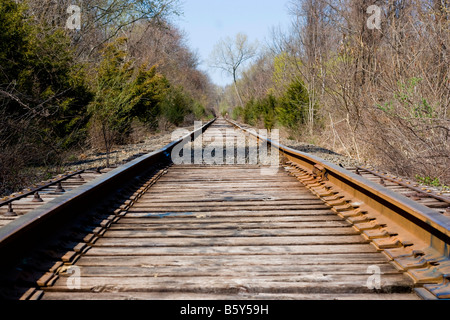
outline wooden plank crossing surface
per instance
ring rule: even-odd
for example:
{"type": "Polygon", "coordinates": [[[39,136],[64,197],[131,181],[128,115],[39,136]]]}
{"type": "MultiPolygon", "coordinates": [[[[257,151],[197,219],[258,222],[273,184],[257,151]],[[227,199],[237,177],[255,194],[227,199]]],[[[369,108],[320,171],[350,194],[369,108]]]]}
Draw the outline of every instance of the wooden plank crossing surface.
{"type": "Polygon", "coordinates": [[[246,299],[390,299],[414,299],[415,295],[411,293],[411,282],[394,268],[346,222],[333,213],[306,189],[284,171],[273,177],[262,177],[258,166],[209,167],[184,165],[172,167],[132,208],[126,216],[113,225],[75,265],[80,268],[81,281],[78,289],[67,288],[68,277],[60,277],[53,286],[47,287],[42,299],[246,299]],[[367,281],[372,274],[368,269],[371,265],[380,269],[381,290],[372,290],[367,287],[367,281]],[[205,181],[215,186],[207,189],[205,181]],[[252,187],[243,192],[250,182],[252,187]]]}
{"type": "MultiPolygon", "coordinates": [[[[218,166],[196,165],[175,165],[138,200],[124,217],[110,227],[106,232],[74,265],[79,268],[80,282],[76,289],[68,285],[70,275],[60,276],[54,284],[44,289],[43,299],[275,299],[418,299],[412,290],[413,282],[389,264],[386,258],[371,245],[344,220],[339,217],[294,178],[281,168],[276,175],[261,175],[260,165],[234,165],[218,166]],[[379,271],[380,287],[376,289],[368,288],[374,270],[379,271]]],[[[222,122],[215,128],[227,128],[222,122]]]]}

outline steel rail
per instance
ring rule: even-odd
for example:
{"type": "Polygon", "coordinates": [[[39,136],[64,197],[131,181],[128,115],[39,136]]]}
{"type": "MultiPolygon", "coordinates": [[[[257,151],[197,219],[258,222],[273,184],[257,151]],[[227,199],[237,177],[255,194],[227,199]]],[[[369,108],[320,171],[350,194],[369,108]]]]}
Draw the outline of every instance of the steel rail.
{"type": "Polygon", "coordinates": [[[181,143],[185,143],[196,137],[200,133],[204,132],[216,119],[215,118],[198,129],[177,140],[172,142],[161,149],[138,158],[105,174],[100,177],[62,195],[26,214],[18,218],[0,229],[0,253],[4,257],[15,256],[32,244],[34,245],[39,242],[46,232],[51,232],[60,225],[61,221],[66,220],[84,211],[88,211],[93,205],[100,203],[102,199],[106,199],[115,190],[117,190],[119,185],[124,185],[133,178],[138,176],[151,166],[163,162],[170,161],[172,148],[181,143]]]}
{"type": "Polygon", "coordinates": [[[415,186],[411,185],[411,183],[401,181],[398,179],[390,178],[390,177],[386,175],[370,169],[365,167],[358,167],[356,168],[360,171],[365,171],[383,179],[397,184],[408,188],[414,191],[424,194],[424,196],[437,199],[438,200],[450,204],[450,197],[445,196],[441,196],[430,192],[424,192],[423,190],[428,188],[422,188],[415,186]]]}
{"type": "Polygon", "coordinates": [[[403,237],[405,246],[409,246],[416,242],[425,247],[429,247],[434,249],[444,256],[450,257],[450,218],[443,215],[439,212],[425,206],[345,169],[313,155],[298,151],[282,145],[243,127],[231,120],[227,119],[234,126],[261,141],[267,142],[269,146],[279,150],[280,154],[288,160],[297,164],[308,171],[313,175],[319,165],[327,185],[332,185],[350,195],[355,201],[363,204],[393,223],[407,235],[403,237]]]}

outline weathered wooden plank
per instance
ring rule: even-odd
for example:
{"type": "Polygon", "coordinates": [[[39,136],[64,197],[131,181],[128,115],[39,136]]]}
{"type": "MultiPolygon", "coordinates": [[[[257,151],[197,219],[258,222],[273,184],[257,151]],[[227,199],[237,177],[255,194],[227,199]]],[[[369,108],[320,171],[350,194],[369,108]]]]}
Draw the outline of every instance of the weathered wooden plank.
{"type": "MultiPolygon", "coordinates": [[[[262,201],[264,205],[268,205],[273,206],[273,205],[280,206],[296,205],[300,202],[299,199],[286,200],[282,200],[274,201],[269,199],[265,200],[260,199],[253,201],[248,201],[230,200],[226,201],[222,200],[209,200],[205,199],[202,201],[188,201],[180,199],[175,199],[168,201],[161,202],[157,202],[152,199],[140,199],[139,203],[150,209],[156,207],[156,208],[173,207],[190,207],[194,206],[201,207],[214,207],[220,205],[221,207],[226,208],[229,206],[237,206],[248,207],[252,207],[262,201]]],[[[301,199],[301,203],[309,205],[312,204],[323,204],[322,200],[314,199],[301,199]]]]}
{"type": "Polygon", "coordinates": [[[237,204],[241,204],[245,203],[251,205],[260,201],[271,202],[274,204],[281,205],[291,201],[299,202],[303,200],[318,200],[312,194],[297,194],[290,196],[285,194],[281,194],[278,196],[269,196],[262,194],[253,195],[241,194],[230,195],[226,194],[219,196],[217,194],[205,195],[199,197],[198,193],[187,193],[185,194],[177,193],[177,198],[165,192],[160,194],[157,196],[152,195],[151,197],[142,197],[140,201],[155,203],[155,204],[168,202],[173,203],[181,202],[186,203],[199,203],[199,204],[211,202],[233,202],[237,204]]]}
{"type": "MultiPolygon", "coordinates": [[[[212,211],[216,210],[221,211],[225,209],[236,211],[237,210],[243,210],[243,207],[233,205],[225,206],[225,208],[219,204],[216,206],[212,206],[205,208],[200,208],[196,206],[173,207],[171,206],[150,207],[145,204],[138,203],[133,206],[133,211],[142,210],[146,210],[155,212],[174,211],[181,211],[200,212],[206,210],[212,211]]],[[[330,208],[324,204],[299,204],[297,205],[289,205],[283,206],[282,211],[291,210],[298,210],[321,209],[325,209],[330,208]]],[[[275,205],[266,205],[262,204],[245,207],[245,211],[255,211],[280,210],[280,207],[275,205]]]]}
{"type": "MultiPolygon", "coordinates": [[[[83,277],[149,277],[153,276],[164,277],[213,277],[211,276],[226,277],[235,276],[252,278],[261,276],[265,277],[273,275],[273,276],[280,277],[289,275],[311,277],[324,274],[343,275],[364,275],[368,277],[372,274],[366,264],[333,264],[313,266],[309,265],[293,265],[295,264],[270,266],[251,263],[247,265],[234,266],[232,269],[227,266],[201,265],[193,265],[171,266],[170,268],[166,266],[156,266],[150,265],[137,267],[123,266],[81,266],[78,273],[83,277]]],[[[398,271],[386,262],[377,265],[380,271],[380,276],[388,274],[398,274],[398,271]]]]}
{"type": "MultiPolygon", "coordinates": [[[[226,229],[239,231],[240,230],[277,229],[290,229],[313,228],[315,224],[317,229],[319,229],[320,220],[314,220],[313,223],[306,222],[302,224],[298,222],[292,223],[293,222],[277,223],[270,222],[242,223],[237,222],[235,223],[215,223],[211,222],[199,223],[187,223],[183,222],[179,223],[172,223],[168,222],[160,224],[150,224],[152,223],[137,225],[121,225],[123,224],[112,225],[107,233],[105,233],[105,237],[113,237],[120,233],[115,233],[120,231],[127,232],[131,238],[134,231],[138,237],[150,236],[149,232],[160,230],[164,231],[171,230],[217,230],[226,229]]],[[[326,226],[332,226],[328,221],[326,226]]]]}
{"type": "Polygon", "coordinates": [[[192,195],[196,198],[201,198],[215,196],[227,196],[231,195],[240,196],[244,195],[247,196],[257,196],[276,197],[285,198],[283,197],[306,196],[310,196],[311,194],[306,193],[301,190],[294,190],[290,189],[284,190],[277,189],[267,190],[262,191],[257,189],[235,190],[203,190],[201,194],[188,189],[184,189],[158,190],[152,188],[144,195],[153,198],[157,196],[170,196],[173,198],[182,197],[192,195]]]}
{"type": "MultiPolygon", "coordinates": [[[[368,275],[334,275],[310,274],[294,276],[290,275],[278,276],[266,276],[247,278],[238,276],[230,277],[189,277],[167,278],[154,276],[148,277],[122,277],[118,278],[110,277],[84,277],[80,282],[80,288],[76,291],[101,292],[185,292],[208,293],[229,293],[246,292],[255,293],[259,292],[270,293],[352,293],[360,292],[365,293],[375,292],[367,287],[368,275]]],[[[411,292],[412,281],[400,274],[381,276],[381,286],[377,292],[411,292]]],[[[67,284],[67,278],[63,277],[57,280],[54,285],[44,289],[48,291],[71,291],[67,284]]]]}
{"type": "Polygon", "coordinates": [[[190,256],[210,254],[211,255],[218,255],[239,254],[244,255],[248,254],[253,255],[257,254],[264,255],[277,255],[284,254],[288,255],[309,254],[342,253],[359,253],[376,252],[375,248],[367,244],[349,244],[345,245],[302,245],[280,246],[247,246],[215,247],[214,246],[206,247],[142,247],[120,248],[94,247],[86,252],[86,256],[133,256],[137,255],[148,256],[162,256],[167,255],[190,256]]]}
{"type": "MultiPolygon", "coordinates": [[[[182,190],[180,189],[180,193],[181,192],[201,193],[205,192],[209,194],[218,193],[218,194],[231,193],[242,193],[240,194],[251,192],[257,192],[261,193],[261,189],[256,187],[251,187],[243,186],[241,187],[237,186],[235,187],[230,187],[224,188],[226,187],[208,188],[186,188],[182,190]]],[[[291,188],[285,187],[287,188],[266,187],[264,194],[269,194],[272,192],[276,192],[280,193],[280,191],[290,192],[295,193],[298,191],[302,192],[304,190],[298,190],[295,188],[291,188]]],[[[153,193],[160,192],[172,192],[178,188],[182,188],[181,184],[178,184],[176,187],[172,188],[160,188],[153,190],[153,193]]]]}
{"type": "MultiPolygon", "coordinates": [[[[183,187],[184,191],[199,192],[207,191],[208,192],[214,191],[227,192],[239,191],[243,192],[263,190],[260,188],[265,188],[266,191],[269,192],[273,190],[276,191],[285,191],[302,192],[306,192],[299,185],[295,186],[277,186],[272,183],[267,183],[267,185],[259,187],[257,184],[239,185],[224,185],[218,184],[214,186],[210,187],[206,185],[196,187],[194,186],[190,186],[183,187]]],[[[167,190],[175,190],[183,185],[181,183],[177,183],[173,185],[168,185],[164,187],[159,186],[153,190],[156,192],[164,192],[167,190]]]]}
{"type": "Polygon", "coordinates": [[[370,293],[366,294],[358,293],[308,293],[302,294],[278,293],[274,294],[270,293],[256,293],[252,294],[246,293],[235,294],[197,293],[158,292],[66,292],[46,292],[42,300],[138,300],[156,301],[159,300],[198,300],[211,300],[215,301],[226,300],[240,301],[247,300],[317,300],[325,301],[330,300],[394,300],[420,300],[415,294],[383,293],[370,293]]]}
{"type": "Polygon", "coordinates": [[[224,267],[247,266],[251,265],[266,266],[295,265],[301,266],[340,265],[350,264],[371,265],[380,265],[387,262],[386,257],[376,252],[370,253],[330,253],[315,255],[317,254],[287,255],[235,255],[225,254],[220,256],[198,255],[193,260],[191,256],[161,256],[157,257],[151,256],[128,256],[125,260],[123,257],[105,256],[84,256],[77,262],[77,266],[118,266],[141,267],[153,267],[158,266],[175,267],[179,266],[183,267],[188,266],[220,266],[224,267]]]}
{"type": "Polygon", "coordinates": [[[279,216],[273,215],[259,215],[255,214],[247,215],[226,215],[218,216],[216,211],[214,214],[209,213],[194,215],[186,215],[178,216],[174,215],[162,216],[149,216],[146,214],[142,217],[136,217],[126,216],[120,219],[118,223],[111,226],[111,228],[120,228],[133,225],[129,227],[139,227],[135,225],[145,226],[164,225],[173,225],[177,223],[185,225],[186,223],[193,224],[199,224],[238,223],[261,223],[289,223],[289,228],[296,228],[300,229],[305,228],[323,228],[348,227],[352,226],[347,221],[343,220],[336,216],[319,216],[316,220],[308,218],[306,222],[304,217],[310,217],[307,215],[283,215],[279,216]],[[325,217],[330,217],[330,219],[324,221],[325,217]]]}
{"type": "Polygon", "coordinates": [[[304,204],[286,204],[284,205],[260,203],[252,205],[243,205],[226,202],[215,202],[204,205],[197,205],[193,203],[185,204],[171,203],[167,203],[159,205],[157,204],[143,203],[139,205],[133,206],[133,211],[142,210],[140,211],[158,212],[167,211],[171,212],[206,211],[229,211],[236,211],[240,210],[245,211],[271,211],[275,210],[279,211],[292,210],[327,210],[329,207],[321,203],[312,201],[304,204]]]}
{"type": "MultiPolygon", "coordinates": [[[[232,183],[236,182],[235,174],[231,175],[230,174],[226,175],[219,174],[216,172],[209,176],[202,174],[194,174],[186,173],[181,176],[177,176],[169,174],[166,175],[158,181],[158,187],[166,184],[174,184],[175,180],[178,183],[202,184],[209,183],[232,183]]],[[[255,176],[245,175],[239,178],[239,183],[244,183],[255,182],[255,178],[259,181],[267,183],[268,182],[278,183],[282,182],[297,183],[298,186],[302,186],[301,185],[296,178],[289,176],[255,176]]]]}
{"type": "Polygon", "coordinates": [[[205,232],[203,237],[199,237],[193,238],[189,237],[177,238],[153,238],[149,235],[144,238],[135,239],[127,238],[101,238],[95,243],[95,247],[122,248],[137,247],[135,248],[156,247],[182,247],[186,248],[193,247],[205,247],[218,246],[223,247],[230,246],[270,246],[315,245],[327,245],[362,244],[370,242],[359,235],[349,235],[341,236],[337,235],[331,236],[293,236],[285,237],[281,236],[263,237],[214,237],[214,230],[210,232],[205,232]]]}
{"type": "MultiPolygon", "coordinates": [[[[166,174],[171,175],[178,177],[180,173],[193,174],[197,174],[201,175],[205,172],[214,172],[220,175],[223,173],[232,173],[236,175],[243,172],[252,173],[261,176],[260,172],[261,168],[267,168],[270,166],[256,165],[250,164],[243,164],[235,165],[237,164],[215,165],[206,165],[186,164],[174,165],[170,167],[170,171],[166,174]]],[[[264,175],[261,177],[274,177],[269,175],[264,175]]],[[[203,177],[209,177],[209,175],[203,175],[203,177]]]]}
{"type": "MultiPolygon", "coordinates": [[[[229,237],[233,236],[238,237],[266,237],[297,236],[333,236],[354,235],[358,235],[360,234],[353,229],[345,228],[314,228],[292,229],[241,229],[237,228],[232,230],[222,229],[213,229],[213,235],[209,236],[220,237],[229,237]]],[[[168,238],[172,237],[181,238],[185,238],[198,237],[203,238],[207,234],[211,232],[210,230],[201,230],[197,229],[185,230],[172,230],[170,224],[167,229],[159,230],[152,230],[144,233],[138,232],[130,226],[130,229],[121,229],[117,228],[104,234],[103,239],[116,238],[124,238],[128,239],[139,238],[168,238]]],[[[142,226],[140,228],[136,230],[142,230],[142,226]]],[[[178,239],[182,241],[184,239],[178,239]]]]}
{"type": "MultiPolygon", "coordinates": [[[[228,188],[232,189],[237,187],[244,188],[258,188],[256,189],[265,188],[291,188],[297,190],[308,190],[300,185],[297,180],[285,181],[275,181],[257,180],[253,179],[247,181],[243,180],[231,181],[214,181],[214,184],[208,183],[203,182],[205,181],[192,181],[183,183],[183,188],[190,189],[215,189],[228,188]]],[[[181,181],[174,180],[170,181],[161,180],[155,187],[156,190],[170,188],[170,189],[179,187],[181,181]]]]}
{"type": "Polygon", "coordinates": [[[176,219],[186,219],[182,222],[187,223],[187,219],[198,219],[198,222],[203,219],[211,219],[210,223],[217,221],[220,221],[215,219],[230,218],[234,217],[236,222],[238,222],[239,217],[267,217],[268,221],[273,221],[269,219],[276,216],[276,215],[288,217],[296,217],[298,222],[314,222],[321,221],[325,224],[329,221],[345,221],[338,216],[333,214],[327,210],[322,212],[324,214],[310,214],[310,212],[305,212],[301,215],[292,213],[296,211],[289,210],[269,211],[251,211],[247,210],[235,211],[215,211],[211,210],[199,211],[153,211],[137,210],[135,211],[131,211],[126,214],[126,218],[138,218],[147,219],[147,221],[143,221],[143,223],[147,222],[152,223],[161,219],[167,223],[171,223],[176,219]]]}

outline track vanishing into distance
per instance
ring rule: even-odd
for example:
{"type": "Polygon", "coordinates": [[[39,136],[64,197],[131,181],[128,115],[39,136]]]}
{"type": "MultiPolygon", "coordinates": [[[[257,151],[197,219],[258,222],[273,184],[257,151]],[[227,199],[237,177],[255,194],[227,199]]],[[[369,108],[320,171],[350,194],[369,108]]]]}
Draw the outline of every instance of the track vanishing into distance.
{"type": "Polygon", "coordinates": [[[390,190],[390,177],[381,178],[367,168],[344,169],[313,156],[289,149],[224,119],[216,119],[164,148],[97,176],[93,173],[75,173],[60,185],[41,190],[42,197],[54,197],[40,205],[34,204],[31,211],[26,210],[36,191],[9,207],[5,204],[0,221],[9,221],[0,227],[0,254],[5,258],[0,267],[0,297],[4,299],[40,299],[44,300],[81,299],[176,299],[298,299],[408,299],[450,299],[450,219],[448,215],[448,200],[444,196],[430,197],[415,189],[390,190]],[[203,154],[216,154],[231,133],[233,139],[248,142],[249,147],[244,149],[245,163],[172,163],[171,151],[197,144],[203,147],[203,154]],[[252,147],[257,142],[280,155],[280,166],[250,162],[252,147]]]}

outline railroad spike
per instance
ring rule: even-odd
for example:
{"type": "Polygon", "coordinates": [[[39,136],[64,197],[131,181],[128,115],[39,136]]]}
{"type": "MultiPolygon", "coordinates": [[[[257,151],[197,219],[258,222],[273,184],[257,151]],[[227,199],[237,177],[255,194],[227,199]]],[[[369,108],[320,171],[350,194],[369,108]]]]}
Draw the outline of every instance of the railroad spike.
{"type": "Polygon", "coordinates": [[[43,200],[40,196],[38,192],[35,192],[34,195],[34,199],[33,197],[32,202],[43,202],[43,200]]]}
{"type": "Polygon", "coordinates": [[[17,216],[17,213],[14,212],[12,208],[12,203],[10,203],[12,202],[8,203],[8,210],[4,215],[4,216],[8,216],[12,217],[13,216],[17,216]]]}
{"type": "Polygon", "coordinates": [[[61,182],[58,182],[57,185],[56,190],[54,191],[59,192],[65,192],[65,191],[62,186],[61,182]]]}

